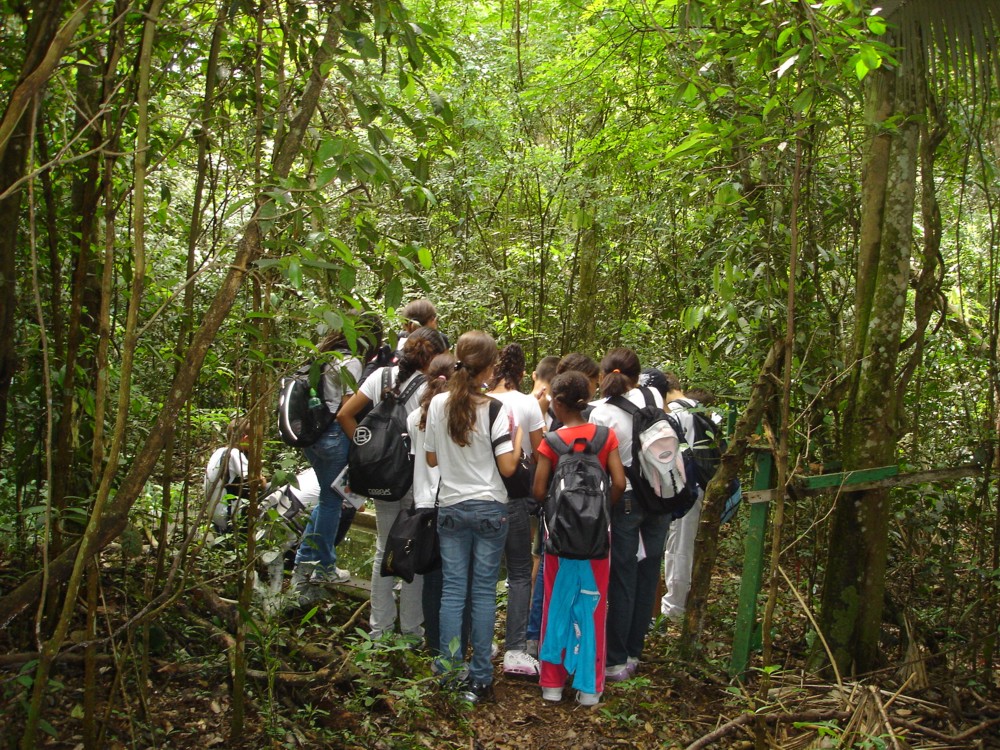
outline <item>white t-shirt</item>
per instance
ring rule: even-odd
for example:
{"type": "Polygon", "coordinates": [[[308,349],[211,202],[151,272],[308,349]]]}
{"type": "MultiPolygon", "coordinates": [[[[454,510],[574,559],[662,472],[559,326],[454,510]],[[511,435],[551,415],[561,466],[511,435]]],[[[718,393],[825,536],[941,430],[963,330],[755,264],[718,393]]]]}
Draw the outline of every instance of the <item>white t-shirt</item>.
{"type": "Polygon", "coordinates": [[[239,448],[224,446],[214,451],[207,464],[204,481],[204,493],[207,506],[212,510],[212,521],[217,530],[224,533],[228,525],[228,506],[223,498],[226,485],[241,477],[246,478],[249,474],[248,458],[239,448]]]}
{"type": "Polygon", "coordinates": [[[412,489],[415,507],[426,508],[433,507],[440,479],[440,471],[438,467],[431,467],[427,464],[426,455],[426,432],[419,429],[420,413],[419,408],[409,413],[407,421],[408,431],[411,438],[411,452],[414,457],[414,473],[412,489]]]}
{"type": "Polygon", "coordinates": [[[506,406],[502,404],[495,423],[489,425],[489,398],[477,405],[475,425],[469,436],[469,445],[463,447],[456,444],[448,433],[447,408],[450,392],[435,395],[429,406],[425,437],[425,451],[436,453],[440,474],[439,506],[446,507],[466,500],[479,499],[507,503],[507,494],[494,457],[513,451],[509,432],[510,418],[506,406]],[[497,448],[493,448],[493,442],[497,440],[497,448]]]}
{"type": "Polygon", "coordinates": [[[353,387],[342,381],[340,370],[344,369],[351,374],[354,383],[359,380],[363,371],[363,362],[356,357],[347,356],[339,360],[333,359],[323,368],[324,386],[324,399],[329,410],[335,414],[338,410],[342,400],[354,393],[353,387]]]}
{"type": "MultiPolygon", "coordinates": [[[[607,398],[597,402],[588,420],[593,423],[606,426],[614,431],[619,442],[619,453],[623,466],[627,467],[632,465],[632,416],[622,409],[607,403],[607,398]]],[[[633,388],[625,394],[625,398],[642,408],[646,403],[641,388],[633,388]]],[[[656,406],[663,409],[663,399],[659,392],[652,388],[645,389],[651,393],[656,406]]],[[[631,486],[627,479],[626,488],[630,490],[631,486]]]]}
{"type": "Polygon", "coordinates": [[[538,400],[530,395],[515,391],[488,394],[493,398],[497,399],[506,405],[511,415],[510,434],[513,435],[519,425],[522,429],[522,456],[532,456],[532,447],[530,437],[530,432],[545,429],[545,423],[538,400]]]}
{"type": "Polygon", "coordinates": [[[688,409],[698,407],[698,402],[691,399],[683,398],[668,403],[666,407],[669,413],[676,418],[684,432],[683,440],[690,446],[695,444],[695,435],[694,420],[688,409]]]}
{"type": "MultiPolygon", "coordinates": [[[[366,396],[374,404],[378,404],[382,399],[383,388],[382,383],[383,371],[387,368],[379,368],[369,375],[359,388],[359,392],[366,396]]],[[[423,382],[414,392],[406,402],[405,407],[408,414],[412,412],[419,407],[420,399],[426,387],[426,382],[423,382]]],[[[389,380],[390,388],[394,385],[399,369],[397,365],[390,368],[391,375],[389,380]]],[[[414,373],[399,387],[399,393],[404,392],[418,373],[414,373]]]]}

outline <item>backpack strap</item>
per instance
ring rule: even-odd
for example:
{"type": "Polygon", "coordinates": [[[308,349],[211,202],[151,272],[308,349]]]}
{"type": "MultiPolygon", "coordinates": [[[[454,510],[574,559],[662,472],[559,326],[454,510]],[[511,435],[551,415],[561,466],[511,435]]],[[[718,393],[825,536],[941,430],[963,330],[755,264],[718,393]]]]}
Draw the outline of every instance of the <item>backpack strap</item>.
{"type": "Polygon", "coordinates": [[[585,441],[585,450],[580,452],[588,452],[598,456],[606,443],[610,433],[608,427],[601,425],[595,425],[595,432],[592,438],[576,438],[571,446],[557,431],[549,431],[544,435],[544,439],[555,452],[560,456],[566,455],[574,450],[574,446],[581,441],[585,441]]]}
{"type": "Polygon", "coordinates": [[[630,415],[634,415],[640,408],[622,395],[617,395],[612,397],[608,398],[607,403],[620,409],[626,412],[630,415]]]}
{"type": "Polygon", "coordinates": [[[669,402],[667,406],[679,405],[681,409],[685,410],[685,411],[698,408],[701,404],[696,400],[685,397],[683,398],[675,399],[669,402]]]}
{"type": "Polygon", "coordinates": [[[398,399],[398,402],[405,405],[406,403],[416,391],[426,380],[425,376],[421,373],[416,373],[412,378],[409,384],[400,395],[398,399]]]}
{"type": "Polygon", "coordinates": [[[678,419],[667,411],[666,416],[666,420],[675,433],[679,443],[682,444],[687,445],[687,441],[686,434],[678,419]]]}
{"type": "Polygon", "coordinates": [[[567,455],[571,450],[570,445],[559,435],[556,430],[546,432],[543,438],[548,445],[559,456],[567,455]]]}
{"type": "Polygon", "coordinates": [[[607,426],[601,425],[596,425],[595,433],[590,442],[595,454],[599,455],[609,438],[610,430],[607,426]]]}
{"type": "Polygon", "coordinates": [[[392,387],[391,378],[391,373],[390,368],[386,367],[382,369],[381,380],[381,386],[380,396],[384,394],[392,387]]]}
{"type": "MultiPolygon", "coordinates": [[[[502,405],[501,401],[492,397],[488,397],[489,401],[489,422],[490,428],[489,433],[492,434],[492,427],[498,418],[501,410],[502,405]]],[[[498,446],[505,442],[510,442],[511,438],[509,434],[491,441],[494,452],[498,446]]]]}

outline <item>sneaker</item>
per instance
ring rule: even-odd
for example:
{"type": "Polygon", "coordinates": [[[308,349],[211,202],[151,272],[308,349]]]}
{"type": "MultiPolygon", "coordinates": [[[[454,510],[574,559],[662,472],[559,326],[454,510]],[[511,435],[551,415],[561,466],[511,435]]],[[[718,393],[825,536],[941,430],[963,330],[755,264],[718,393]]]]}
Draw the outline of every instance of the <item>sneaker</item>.
{"type": "Polygon", "coordinates": [[[351,580],[351,575],[349,571],[334,566],[332,570],[326,570],[318,568],[315,570],[310,579],[310,583],[317,585],[333,585],[346,583],[351,580]]]}
{"type": "Polygon", "coordinates": [[[461,699],[474,705],[487,702],[494,702],[496,699],[493,684],[488,684],[475,681],[470,681],[463,690],[460,691],[459,696],[461,699]]]}
{"type": "Polygon", "coordinates": [[[627,657],[627,666],[629,673],[629,677],[633,676],[637,673],[639,665],[639,659],[635,657],[627,657]]]}
{"type": "Polygon", "coordinates": [[[563,697],[563,688],[542,687],[541,689],[542,699],[546,701],[555,702],[560,702],[563,697]]]}
{"type": "Polygon", "coordinates": [[[618,682],[628,679],[632,676],[628,664],[620,664],[606,667],[605,672],[605,679],[609,682],[618,682]]]}
{"type": "Polygon", "coordinates": [[[530,656],[538,658],[538,640],[534,639],[530,639],[526,641],[526,651],[530,656]]]}
{"type": "Polygon", "coordinates": [[[577,691],[576,702],[582,706],[595,706],[599,704],[601,699],[601,693],[590,693],[581,691],[577,691]]]}
{"type": "Polygon", "coordinates": [[[504,657],[503,664],[503,671],[505,675],[537,678],[539,673],[539,664],[538,660],[530,655],[525,651],[507,651],[504,657]]]}

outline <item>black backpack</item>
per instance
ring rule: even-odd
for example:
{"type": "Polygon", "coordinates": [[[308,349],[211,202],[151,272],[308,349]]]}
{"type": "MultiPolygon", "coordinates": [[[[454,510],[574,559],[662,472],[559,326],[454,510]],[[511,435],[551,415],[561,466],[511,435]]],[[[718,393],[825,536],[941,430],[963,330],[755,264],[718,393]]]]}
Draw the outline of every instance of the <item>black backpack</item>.
{"type": "Polygon", "coordinates": [[[292,447],[306,447],[315,443],[328,429],[334,417],[326,403],[324,389],[323,365],[319,362],[312,360],[301,365],[292,376],[282,378],[280,386],[277,413],[279,434],[283,442],[292,447]]]}
{"type": "MultiPolygon", "coordinates": [[[[707,413],[693,410],[700,408],[700,404],[692,399],[678,399],[669,403],[680,405],[692,417],[694,430],[694,444],[690,446],[695,480],[702,491],[706,490],[708,484],[714,476],[728,447],[723,431],[722,425],[715,423],[707,413]]],[[[742,494],[739,479],[733,478],[727,488],[728,497],[723,511],[721,522],[725,523],[734,515],[742,498],[742,494]]]]}
{"type": "MultiPolygon", "coordinates": [[[[528,512],[533,515],[537,513],[537,507],[532,498],[532,492],[535,470],[535,465],[532,460],[531,455],[522,453],[514,473],[510,477],[500,476],[503,482],[509,498],[524,498],[528,500],[528,512]]],[[[488,405],[489,422],[491,426],[495,423],[499,415],[502,404],[500,400],[490,396],[489,407],[488,405]]],[[[513,441],[514,433],[509,437],[513,441]]]]}
{"type": "Polygon", "coordinates": [[[608,439],[609,429],[597,424],[593,439],[576,438],[571,446],[555,431],[548,432],[544,439],[559,457],[554,470],[544,510],[545,527],[547,532],[546,552],[561,557],[575,559],[598,559],[607,557],[609,552],[610,506],[610,481],[598,458],[608,439]]]}
{"type": "Polygon", "coordinates": [[[416,374],[403,392],[398,396],[390,391],[391,369],[385,368],[382,372],[382,399],[357,426],[349,448],[349,485],[352,492],[375,499],[399,501],[411,487],[413,478],[413,459],[410,453],[410,438],[408,433],[406,403],[425,380],[422,374],[416,374]]]}
{"type": "Polygon", "coordinates": [[[649,389],[641,387],[645,405],[641,408],[622,396],[611,397],[606,402],[629,413],[632,418],[632,465],[625,467],[632,489],[647,513],[669,515],[675,520],[685,516],[697,499],[697,487],[694,477],[693,455],[684,442],[684,432],[677,420],[657,406],[649,389]]]}
{"type": "MultiPolygon", "coordinates": [[[[723,435],[722,425],[717,425],[709,416],[702,411],[696,411],[700,405],[695,401],[693,406],[688,400],[678,399],[670,402],[670,406],[679,405],[692,417],[694,430],[694,439],[693,444],[689,446],[692,455],[695,472],[695,478],[699,487],[704,490],[714,475],[721,461],[721,457],[727,448],[727,443],[723,435]]],[[[684,439],[683,433],[679,436],[684,439]]]]}

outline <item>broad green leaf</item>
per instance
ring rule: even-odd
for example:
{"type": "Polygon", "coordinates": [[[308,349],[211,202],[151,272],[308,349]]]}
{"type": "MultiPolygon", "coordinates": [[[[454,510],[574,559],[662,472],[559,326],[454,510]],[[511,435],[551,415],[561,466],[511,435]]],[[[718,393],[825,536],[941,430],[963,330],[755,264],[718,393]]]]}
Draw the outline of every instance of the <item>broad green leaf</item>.
{"type": "Polygon", "coordinates": [[[393,276],[387,285],[384,297],[385,305],[391,308],[398,308],[401,302],[403,293],[403,286],[401,281],[398,276],[393,276]]]}

